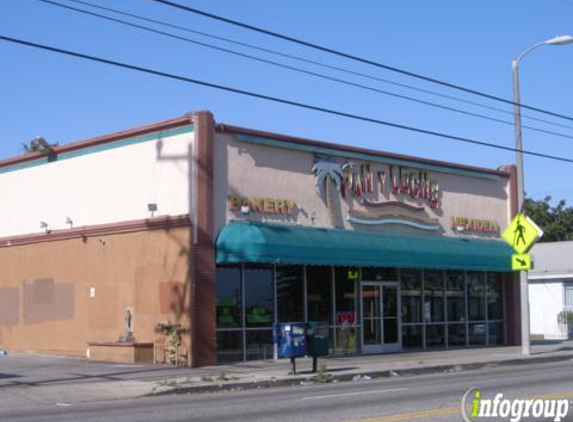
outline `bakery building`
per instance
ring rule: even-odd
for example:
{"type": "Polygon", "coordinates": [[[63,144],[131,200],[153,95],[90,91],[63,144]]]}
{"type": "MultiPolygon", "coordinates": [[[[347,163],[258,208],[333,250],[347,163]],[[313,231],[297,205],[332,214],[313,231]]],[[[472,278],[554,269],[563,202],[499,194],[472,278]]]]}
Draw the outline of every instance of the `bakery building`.
{"type": "Polygon", "coordinates": [[[498,238],[516,211],[514,166],[486,169],[309,140],[216,123],[210,112],[198,112],[152,125],[56,147],[0,162],[0,194],[4,200],[0,213],[0,337],[0,348],[81,355],[103,360],[173,362],[196,366],[235,361],[273,358],[272,325],[276,322],[317,321],[329,325],[332,355],[347,355],[519,344],[519,288],[510,266],[511,249],[498,238]]]}

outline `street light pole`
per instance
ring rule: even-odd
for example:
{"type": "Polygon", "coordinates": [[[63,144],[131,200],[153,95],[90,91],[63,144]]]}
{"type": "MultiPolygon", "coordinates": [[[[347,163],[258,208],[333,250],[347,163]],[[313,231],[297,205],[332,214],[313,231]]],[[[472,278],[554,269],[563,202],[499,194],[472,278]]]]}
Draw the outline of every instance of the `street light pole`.
{"type": "MultiPolygon", "coordinates": [[[[573,37],[568,35],[555,37],[534,45],[528,49],[518,57],[512,61],[513,89],[513,95],[515,122],[516,158],[517,176],[517,204],[518,212],[522,212],[524,203],[524,170],[523,159],[522,136],[521,114],[519,82],[519,64],[527,54],[539,47],[546,45],[563,45],[573,43],[573,37]]],[[[527,271],[519,271],[520,287],[520,306],[522,355],[530,355],[530,332],[528,282],[527,271]]]]}

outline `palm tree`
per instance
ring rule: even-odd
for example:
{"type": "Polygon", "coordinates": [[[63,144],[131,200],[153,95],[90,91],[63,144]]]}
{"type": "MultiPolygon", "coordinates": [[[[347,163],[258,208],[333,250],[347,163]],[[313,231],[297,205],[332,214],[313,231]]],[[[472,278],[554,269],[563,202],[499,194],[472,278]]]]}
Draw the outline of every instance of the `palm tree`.
{"type": "Polygon", "coordinates": [[[338,195],[336,191],[340,192],[343,178],[342,168],[340,164],[328,157],[316,157],[312,170],[315,175],[315,186],[321,197],[325,199],[325,202],[329,210],[331,222],[334,227],[340,227],[343,225],[340,206],[340,200],[336,201],[335,199],[338,195]]]}
{"type": "Polygon", "coordinates": [[[36,140],[35,139],[26,144],[22,144],[22,146],[24,150],[26,153],[39,152],[40,150],[40,146],[36,140]]]}
{"type": "Polygon", "coordinates": [[[44,153],[51,153],[54,147],[58,146],[58,143],[52,144],[49,143],[42,137],[39,136],[22,145],[23,149],[24,149],[25,153],[39,152],[44,153]]]}

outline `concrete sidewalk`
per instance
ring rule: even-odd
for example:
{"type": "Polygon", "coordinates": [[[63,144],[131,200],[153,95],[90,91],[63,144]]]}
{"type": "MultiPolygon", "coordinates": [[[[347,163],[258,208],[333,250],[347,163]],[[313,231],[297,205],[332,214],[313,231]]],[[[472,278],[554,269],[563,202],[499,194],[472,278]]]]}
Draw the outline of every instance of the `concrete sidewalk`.
{"type": "Polygon", "coordinates": [[[118,400],[153,394],[168,394],[254,388],[335,380],[363,379],[468,370],[494,366],[528,364],[568,360],[573,360],[573,341],[565,342],[550,342],[534,345],[530,357],[522,357],[520,347],[507,347],[416,352],[380,355],[329,358],[318,359],[327,367],[325,373],[320,376],[311,373],[312,360],[308,358],[297,359],[297,375],[290,374],[291,369],[289,360],[269,361],[257,361],[190,369],[165,366],[137,365],[122,365],[88,361],[86,359],[19,353],[0,356],[0,409],[34,405],[67,405],[71,403],[110,400],[118,400]]]}
{"type": "Polygon", "coordinates": [[[321,376],[312,373],[312,358],[297,358],[297,374],[292,376],[290,362],[286,359],[275,361],[255,361],[193,369],[188,376],[163,380],[154,391],[154,394],[200,392],[227,389],[235,389],[269,387],[275,385],[284,385],[337,380],[342,381],[350,380],[398,376],[409,376],[440,372],[447,372],[478,369],[485,367],[573,360],[573,341],[549,341],[534,344],[531,349],[531,355],[527,357],[521,356],[521,347],[504,347],[397,353],[393,354],[319,358],[319,364],[325,364],[325,373],[321,376]]]}

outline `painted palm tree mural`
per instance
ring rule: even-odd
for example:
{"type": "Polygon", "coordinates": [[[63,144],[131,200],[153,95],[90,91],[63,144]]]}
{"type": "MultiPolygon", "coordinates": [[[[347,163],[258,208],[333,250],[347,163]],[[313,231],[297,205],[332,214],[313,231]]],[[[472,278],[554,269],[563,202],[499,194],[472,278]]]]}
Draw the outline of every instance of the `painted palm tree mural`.
{"type": "Polygon", "coordinates": [[[324,200],[329,211],[331,223],[334,227],[342,227],[343,223],[341,209],[340,192],[343,181],[343,170],[341,164],[335,161],[329,157],[317,156],[311,171],[315,174],[315,186],[319,194],[324,200]]]}

